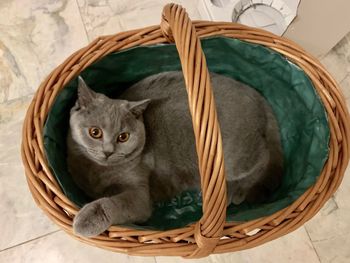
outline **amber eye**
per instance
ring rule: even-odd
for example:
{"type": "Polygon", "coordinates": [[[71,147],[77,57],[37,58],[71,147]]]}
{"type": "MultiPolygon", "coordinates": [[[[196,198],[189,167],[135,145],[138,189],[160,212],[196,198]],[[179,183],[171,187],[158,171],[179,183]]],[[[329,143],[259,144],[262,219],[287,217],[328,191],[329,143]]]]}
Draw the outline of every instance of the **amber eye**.
{"type": "Polygon", "coordinates": [[[101,129],[97,127],[92,127],[89,129],[89,133],[91,137],[97,139],[102,138],[103,133],[101,129]]]}
{"type": "Polygon", "coordinates": [[[130,136],[130,134],[126,132],[122,133],[118,136],[118,142],[122,142],[121,143],[128,141],[128,140],[130,136]]]}

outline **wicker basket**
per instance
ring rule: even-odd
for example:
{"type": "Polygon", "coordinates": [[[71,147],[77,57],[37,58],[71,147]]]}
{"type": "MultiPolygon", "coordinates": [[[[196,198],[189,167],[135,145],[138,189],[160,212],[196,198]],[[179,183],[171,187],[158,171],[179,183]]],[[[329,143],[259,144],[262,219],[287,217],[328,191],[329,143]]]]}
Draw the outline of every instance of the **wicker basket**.
{"type": "Polygon", "coordinates": [[[341,181],[349,159],[349,137],[350,133],[349,116],[343,96],[334,80],[317,60],[290,41],[265,31],[231,23],[198,21],[192,23],[184,9],[178,5],[170,4],[164,7],[161,25],[125,32],[110,36],[99,37],[88,46],[76,52],[52,72],[40,86],[28,110],[23,129],[22,156],[29,187],[38,206],[57,224],[69,234],[83,242],[113,251],[134,255],[151,256],[163,255],[193,258],[203,257],[213,253],[223,253],[251,248],[282,236],[300,227],[315,214],[337,189],[341,181]],[[110,53],[137,46],[168,43],[175,42],[180,58],[187,89],[196,140],[203,197],[203,217],[196,223],[182,228],[166,231],[137,230],[113,226],[105,234],[92,238],[82,238],[74,235],[72,229],[72,220],[78,209],[63,193],[48,166],[44,151],[42,131],[48,113],[58,92],[71,80],[91,64],[110,53]],[[201,48],[200,38],[216,35],[235,38],[265,46],[280,53],[303,69],[312,81],[327,111],[331,135],[329,157],[316,183],[291,205],[269,216],[244,223],[225,222],[226,208],[226,189],[221,137],[205,58],[201,48]]]}

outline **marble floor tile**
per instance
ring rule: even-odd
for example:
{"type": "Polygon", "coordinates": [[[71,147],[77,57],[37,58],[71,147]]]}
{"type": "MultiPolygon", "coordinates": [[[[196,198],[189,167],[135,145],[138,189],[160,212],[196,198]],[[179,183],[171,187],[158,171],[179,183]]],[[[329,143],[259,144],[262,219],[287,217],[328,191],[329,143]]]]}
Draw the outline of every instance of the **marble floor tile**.
{"type": "Polygon", "coordinates": [[[73,52],[87,44],[87,38],[76,1],[62,0],[53,1],[49,0],[6,0],[0,2],[0,103],[33,93],[47,74],[73,52]]]}
{"type": "MultiPolygon", "coordinates": [[[[334,195],[334,199],[340,209],[346,209],[350,211],[350,201],[349,203],[350,197],[350,167],[349,165],[346,171],[342,182],[340,186],[334,195]]],[[[349,223],[349,232],[350,230],[350,220],[349,223]]]]}
{"type": "Polygon", "coordinates": [[[350,262],[350,252],[349,248],[350,236],[350,205],[349,201],[350,195],[350,168],[348,167],[343,180],[339,188],[332,199],[330,199],[317,215],[306,224],[305,226],[308,232],[312,242],[320,258],[322,263],[331,263],[329,262],[343,263],[350,262]]]}
{"type": "Polygon", "coordinates": [[[299,262],[318,263],[319,261],[318,257],[314,250],[313,246],[306,231],[304,227],[302,227],[287,235],[263,245],[246,251],[242,251],[242,257],[246,260],[243,262],[280,263],[294,263],[299,262]]]}
{"type": "Polygon", "coordinates": [[[328,263],[332,262],[339,263],[343,263],[350,262],[350,252],[349,248],[350,234],[350,209],[339,206],[331,199],[323,209],[312,219],[305,226],[308,232],[314,247],[322,263],[328,263]]]}
{"type": "Polygon", "coordinates": [[[344,79],[346,75],[350,73],[350,31],[333,49],[320,60],[321,62],[337,81],[340,82],[344,79]]]}
{"type": "Polygon", "coordinates": [[[2,103],[0,103],[0,125],[2,124],[4,125],[12,121],[16,121],[16,118],[20,119],[24,119],[24,116],[27,109],[32,99],[33,95],[29,95],[13,100],[2,103]]]}
{"type": "MultiPolygon", "coordinates": [[[[322,263],[345,263],[350,262],[350,252],[349,248],[350,236],[350,205],[349,201],[350,195],[350,167],[348,167],[345,173],[342,183],[334,195],[325,205],[315,217],[305,224],[305,227],[309,235],[315,249],[322,263]]],[[[347,101],[348,108],[350,109],[350,75],[347,76],[340,84],[342,90],[347,101]]]]}
{"type": "Polygon", "coordinates": [[[350,111],[350,73],[340,82],[340,86],[342,90],[342,91],[347,102],[348,108],[350,111]]]}
{"type": "MultiPolygon", "coordinates": [[[[205,257],[207,258],[193,259],[186,259],[186,261],[181,257],[173,257],[157,256],[156,258],[155,256],[156,262],[157,263],[184,263],[182,262],[191,263],[213,263],[212,258],[214,256],[205,257]]],[[[240,262],[236,262],[234,263],[238,263],[240,262]]]]}
{"type": "Polygon", "coordinates": [[[14,246],[40,236],[54,231],[58,229],[43,213],[35,204],[32,198],[28,188],[20,155],[21,132],[24,115],[30,101],[30,97],[20,100],[4,103],[0,105],[0,128],[1,132],[0,141],[0,207],[0,226],[1,231],[0,238],[0,250],[14,246]]]}
{"type": "Polygon", "coordinates": [[[44,262],[55,263],[79,263],[83,262],[103,263],[117,262],[124,263],[155,263],[154,257],[136,257],[108,251],[81,243],[82,242],[77,241],[62,231],[61,231],[39,238],[23,245],[0,252],[0,262],[23,263],[40,263],[44,262]]]}
{"type": "MultiPolygon", "coordinates": [[[[238,263],[297,263],[305,262],[306,258],[308,263],[318,263],[320,262],[317,255],[314,250],[307,233],[303,227],[285,236],[258,247],[243,251],[232,253],[213,255],[203,259],[185,261],[192,263],[229,263],[233,262],[238,263]]],[[[181,258],[177,257],[173,258],[163,257],[156,257],[156,263],[178,263],[183,262],[181,258]]]]}
{"type": "Polygon", "coordinates": [[[338,43],[337,44],[332,50],[340,56],[343,56],[346,60],[346,67],[348,72],[350,72],[350,32],[338,43]]]}
{"type": "Polygon", "coordinates": [[[175,0],[171,1],[165,0],[140,0],[136,1],[122,0],[115,1],[109,0],[77,0],[80,9],[81,15],[85,25],[88,36],[90,41],[101,35],[115,34],[119,32],[143,27],[160,23],[161,13],[164,5],[170,2],[174,2],[184,6],[192,19],[198,19],[200,18],[198,10],[196,8],[198,0],[175,0]]]}

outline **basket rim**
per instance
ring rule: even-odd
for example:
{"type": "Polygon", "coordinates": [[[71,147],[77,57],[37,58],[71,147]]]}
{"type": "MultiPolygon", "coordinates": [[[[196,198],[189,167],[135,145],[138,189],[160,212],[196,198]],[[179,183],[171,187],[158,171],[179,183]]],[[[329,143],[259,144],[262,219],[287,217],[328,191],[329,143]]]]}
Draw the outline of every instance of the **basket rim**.
{"type": "MultiPolygon", "coordinates": [[[[152,45],[145,47],[135,47],[125,50],[107,55],[82,72],[82,75],[87,83],[89,83],[90,87],[96,87],[100,88],[105,86],[104,83],[113,83],[113,87],[115,87],[114,81],[121,82],[121,86],[125,87],[125,81],[134,81],[129,78],[132,76],[138,80],[149,74],[157,74],[159,72],[153,72],[159,69],[158,61],[163,57],[160,53],[166,52],[167,62],[161,64],[162,66],[166,65],[168,71],[169,69],[174,62],[174,57],[176,53],[176,50],[173,44],[167,44],[165,45],[152,45]],[[154,58],[151,64],[156,64],[155,69],[150,73],[150,69],[147,69],[147,73],[134,73],[124,75],[123,69],[126,65],[120,65],[118,57],[122,56],[122,62],[126,58],[137,61],[127,62],[127,68],[139,65],[145,59],[140,59],[143,53],[148,59],[144,62],[148,63],[149,59],[153,59],[154,55],[159,53],[159,58],[154,58]],[[104,74],[103,70],[118,72],[117,76],[108,76],[108,73],[104,74]],[[168,54],[169,49],[171,49],[171,53],[168,54]],[[106,58],[107,62],[105,64],[104,62],[106,58]],[[103,77],[98,75],[102,73],[103,77]],[[152,55],[148,55],[150,51],[152,55]],[[96,78],[100,80],[96,82],[96,78]],[[89,77],[91,74],[93,77],[89,77]],[[110,78],[113,78],[113,82],[110,78]]],[[[305,93],[310,92],[312,99],[317,101],[317,105],[321,105],[320,100],[307,76],[297,67],[292,63],[288,61],[278,54],[271,51],[261,46],[249,44],[236,39],[229,38],[218,36],[220,37],[211,37],[202,39],[203,50],[206,56],[207,62],[211,69],[211,72],[215,72],[219,69],[219,74],[223,74],[230,77],[240,77],[240,75],[237,71],[240,67],[239,63],[235,62],[234,59],[237,55],[232,56],[228,54],[229,50],[221,51],[216,52],[216,48],[221,49],[221,45],[228,45],[229,42],[234,46],[239,45],[239,51],[242,47],[243,54],[237,57],[245,57],[245,61],[250,59],[243,55],[249,53],[248,57],[251,57],[250,53],[251,49],[257,50],[257,48],[265,54],[258,57],[265,60],[265,55],[271,55],[273,58],[278,60],[278,65],[293,72],[293,76],[297,75],[305,81],[304,85],[307,90],[305,93]],[[221,70],[219,64],[228,65],[232,63],[238,67],[234,70],[225,70],[225,66],[221,70]],[[211,50],[211,54],[208,54],[208,49],[211,50]],[[226,75],[231,73],[233,75],[226,75]]],[[[74,192],[78,189],[71,188],[73,181],[67,182],[65,178],[68,176],[67,171],[63,173],[62,170],[64,163],[57,165],[58,159],[64,158],[61,152],[57,157],[53,157],[56,147],[65,142],[55,135],[53,136],[49,133],[60,133],[64,136],[62,122],[58,121],[61,125],[57,126],[56,118],[61,119],[62,116],[66,116],[63,119],[69,118],[69,112],[65,106],[64,106],[70,94],[74,93],[72,87],[76,86],[72,80],[65,88],[67,91],[59,93],[49,113],[43,130],[44,144],[47,159],[51,169],[64,193],[71,201],[79,207],[82,207],[88,200],[82,200],[80,195],[84,193],[74,192]],[[62,107],[66,109],[62,113],[62,107]]],[[[257,212],[251,212],[252,208],[240,210],[235,209],[236,213],[233,213],[232,209],[227,209],[226,214],[226,221],[230,223],[233,219],[237,222],[245,222],[249,220],[257,219],[271,214],[283,208],[281,204],[281,207],[272,209],[275,211],[266,210],[256,206],[257,212]]],[[[322,105],[318,111],[322,116],[317,115],[321,122],[323,127],[327,130],[322,142],[323,152],[321,148],[312,154],[322,155],[322,156],[312,158],[312,160],[318,159],[317,164],[319,167],[316,172],[313,173],[314,176],[309,177],[309,173],[307,177],[316,179],[319,175],[324,163],[324,158],[328,155],[329,129],[325,111],[324,110],[322,105]]],[[[136,224],[135,228],[150,230],[160,230],[164,231],[184,226],[197,221],[193,219],[186,224],[177,223],[175,222],[170,224],[165,221],[161,223],[158,218],[157,221],[160,225],[154,223],[138,225],[136,224]]],[[[288,112],[300,107],[298,103],[302,103],[300,106],[305,107],[304,100],[311,101],[302,97],[304,93],[303,90],[295,89],[295,92],[298,93],[296,101],[289,106],[288,110],[284,109],[284,116],[288,117],[291,114],[288,112]]],[[[268,96],[267,99],[274,108],[278,111],[278,105],[283,105],[283,99],[284,93],[282,92],[278,97],[278,101],[271,102],[268,96]]],[[[118,88],[114,89],[108,86],[109,87],[95,90],[102,93],[107,92],[107,96],[115,93],[109,89],[119,92],[118,88]]],[[[293,164],[289,164],[288,160],[292,161],[299,153],[291,153],[288,154],[284,156],[289,156],[291,154],[295,157],[286,158],[287,166],[295,166],[293,164]]],[[[295,85],[296,83],[300,83],[298,77],[296,77],[297,81],[290,79],[285,79],[286,84],[295,85]]],[[[251,86],[262,92],[263,97],[271,93],[270,92],[264,95],[264,90],[254,85],[259,85],[261,88],[260,81],[251,86]]],[[[310,117],[308,118],[313,118],[313,113],[310,112],[308,108],[305,108],[306,112],[303,112],[310,117]]],[[[284,118],[279,117],[282,131],[284,126],[282,125],[284,118]]],[[[288,142],[288,136],[283,136],[281,131],[282,141],[287,140],[288,142]]],[[[277,198],[276,200],[269,204],[277,205],[279,198],[277,198]]],[[[304,187],[308,187],[314,182],[308,181],[311,179],[306,179],[309,183],[304,187]]],[[[265,89],[269,90],[270,81],[268,81],[267,85],[265,89]]],[[[298,151],[304,152],[303,145],[300,145],[300,150],[298,151]]],[[[299,193],[289,203],[293,202],[301,193],[299,193]]],[[[312,128],[316,134],[320,131],[315,128],[312,128]]],[[[305,122],[299,120],[299,124],[303,126],[305,122]]],[[[296,176],[298,175],[295,171],[290,174],[296,176]]],[[[237,50],[231,50],[231,46],[230,51],[235,54],[237,50]]],[[[252,67],[259,71],[259,68],[254,67],[254,61],[252,67]]],[[[286,194],[285,194],[279,197],[282,198],[286,198],[286,194]]],[[[293,145],[302,143],[294,141],[293,145]]],[[[320,122],[317,122],[317,127],[320,127],[320,122]]],[[[269,67],[268,63],[262,67],[269,67]]],[[[298,178],[298,185],[300,186],[301,183],[298,178]]],[[[127,227],[135,227],[132,225],[127,225],[127,227]]],[[[136,72],[139,72],[140,68],[137,68],[136,72]]],[[[320,136],[322,136],[323,132],[319,132],[320,136]]],[[[312,107],[311,111],[314,112],[314,107],[312,107]]],[[[265,74],[269,72],[264,69],[265,74]]],[[[311,133],[308,139],[311,140],[311,133]]],[[[242,70],[242,74],[247,71],[242,70]]],[[[276,91],[277,93],[280,89],[279,87],[276,91]]],[[[64,129],[68,128],[64,124],[64,129]]],[[[290,190],[291,192],[294,188],[293,186],[290,190]]],[[[178,222],[183,222],[180,218],[178,222]]],[[[310,157],[310,153],[306,155],[310,157]]],[[[301,177],[305,180],[305,176],[301,177]]],[[[304,163],[309,161],[304,160],[304,163]]],[[[285,191],[280,193],[287,193],[285,191]]],[[[287,173],[285,176],[288,177],[287,173]]],[[[198,211],[197,216],[199,216],[198,211]]],[[[148,67],[152,68],[153,66],[148,67]]]]}
{"type": "MultiPolygon", "coordinates": [[[[28,109],[23,126],[22,145],[21,153],[29,188],[37,204],[51,219],[69,234],[82,241],[96,246],[115,251],[136,255],[150,256],[157,255],[171,255],[186,256],[192,253],[196,248],[196,244],[183,242],[193,242],[194,225],[167,231],[136,230],[123,227],[114,226],[109,229],[108,236],[104,235],[90,239],[74,236],[72,229],[72,217],[77,213],[77,209],[64,195],[55,178],[50,172],[44,152],[42,131],[47,114],[58,92],[73,78],[81,71],[103,56],[113,52],[137,46],[169,43],[163,35],[160,26],[152,26],[107,36],[99,37],[87,46],[75,52],[59,66],[53,70],[40,86],[33,99],[28,109]]],[[[220,239],[213,252],[220,253],[251,248],[284,235],[298,228],[315,214],[337,189],[343,177],[349,158],[349,151],[350,119],[344,98],[338,85],[317,59],[307,53],[291,41],[268,32],[233,23],[202,21],[194,21],[194,25],[200,38],[211,36],[222,36],[239,39],[265,46],[285,56],[300,67],[308,75],[321,99],[327,113],[331,132],[329,157],[316,183],[311,187],[291,205],[267,217],[241,223],[230,222],[225,224],[222,235],[230,238],[220,239]],[[261,229],[255,234],[249,234],[253,229],[261,229]]]]}

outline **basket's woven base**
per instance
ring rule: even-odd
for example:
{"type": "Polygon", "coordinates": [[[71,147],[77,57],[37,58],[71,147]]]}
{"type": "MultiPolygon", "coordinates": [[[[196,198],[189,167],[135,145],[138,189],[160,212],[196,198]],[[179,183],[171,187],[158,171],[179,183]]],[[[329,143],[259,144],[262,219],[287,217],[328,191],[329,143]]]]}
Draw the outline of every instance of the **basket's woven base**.
{"type": "MultiPolygon", "coordinates": [[[[337,189],[342,179],[349,157],[349,116],[343,96],[334,80],[317,60],[306,53],[299,47],[288,40],[264,31],[230,23],[197,21],[193,23],[199,37],[218,36],[225,36],[263,45],[277,51],[302,68],[311,79],[327,111],[331,133],[329,158],[317,182],[290,206],[270,216],[244,223],[224,222],[224,207],[220,205],[225,198],[225,188],[221,186],[223,177],[221,169],[217,170],[215,189],[218,201],[214,205],[207,200],[203,202],[209,209],[204,209],[204,215],[199,224],[168,231],[155,231],[137,230],[120,227],[112,227],[104,234],[94,238],[83,238],[75,236],[72,231],[72,219],[78,210],[64,195],[48,166],[44,152],[42,130],[49,110],[58,92],[80,72],[100,58],[110,53],[137,46],[166,43],[176,37],[177,32],[172,36],[166,23],[161,24],[165,37],[159,25],[98,38],[89,45],[73,54],[62,64],[54,70],[40,86],[28,110],[23,129],[22,156],[29,187],[36,202],[53,221],[74,237],[89,244],[110,250],[134,255],[153,256],[157,255],[197,257],[206,256],[209,252],[221,253],[251,248],[277,238],[290,232],[301,226],[315,214],[337,189]],[[249,234],[255,229],[255,234],[249,234]],[[209,210],[212,205],[214,211],[209,210]],[[213,217],[216,212],[219,216],[213,217]]],[[[188,83],[194,75],[206,73],[193,70],[191,63],[182,69],[193,76],[184,75],[188,83]]],[[[202,189],[210,195],[213,193],[203,173],[207,173],[202,166],[202,189]]],[[[181,10],[173,14],[176,27],[182,26],[183,19],[181,10]]],[[[205,145],[205,141],[197,141],[197,150],[205,145]]],[[[201,155],[201,149],[198,156],[205,162],[206,155],[201,155]]],[[[184,50],[180,55],[192,53],[184,50]]],[[[223,167],[223,163],[219,165],[214,167],[223,167]]],[[[186,40],[186,34],[181,35],[186,40]]],[[[196,116],[196,110],[191,114],[196,116]]],[[[218,139],[221,133],[216,133],[218,139]]],[[[217,158],[222,158],[218,152],[217,158]]]]}

